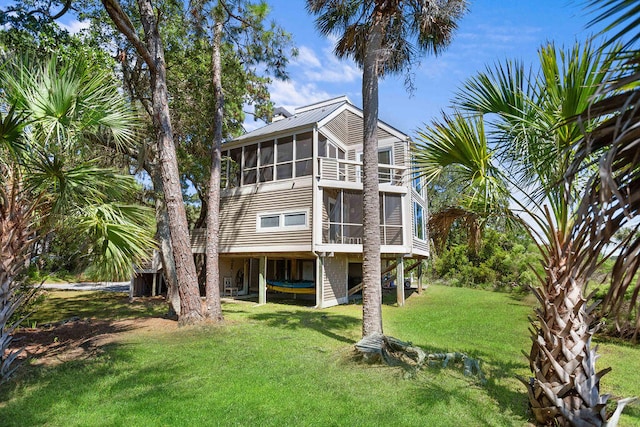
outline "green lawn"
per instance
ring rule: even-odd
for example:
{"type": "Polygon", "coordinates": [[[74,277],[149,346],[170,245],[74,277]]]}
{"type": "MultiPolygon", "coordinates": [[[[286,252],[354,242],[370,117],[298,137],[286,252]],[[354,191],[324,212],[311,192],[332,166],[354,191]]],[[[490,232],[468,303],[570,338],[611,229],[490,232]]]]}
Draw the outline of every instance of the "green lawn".
{"type": "MultiPolygon", "coordinates": [[[[528,351],[527,315],[531,314],[531,304],[504,294],[432,285],[422,296],[412,295],[404,308],[384,306],[385,333],[414,343],[430,351],[457,350],[481,359],[488,382],[484,385],[462,375],[459,369],[432,367],[409,379],[399,368],[360,365],[351,360],[351,346],[360,336],[361,306],[351,305],[318,310],[292,305],[224,303],[225,326],[190,327],[174,330],[127,333],[122,341],[111,345],[105,353],[91,360],[68,362],[56,367],[24,366],[15,382],[0,388],[0,422],[1,426],[132,426],[215,425],[306,426],[436,425],[441,426],[521,426],[527,423],[527,404],[524,386],[514,376],[529,374],[522,350],[528,351]]],[[[611,365],[614,371],[603,378],[604,391],[617,396],[638,395],[640,348],[607,342],[601,344],[600,368],[611,365]]],[[[51,297],[37,317],[40,323],[77,315],[76,310],[84,310],[80,317],[90,317],[90,306],[110,319],[127,317],[127,306],[114,296],[103,296],[99,304],[86,302],[88,295],[73,294],[51,297]],[[105,311],[111,300],[117,309],[105,311]]],[[[621,426],[640,425],[640,404],[628,408],[621,426]]],[[[153,315],[159,308],[132,306],[130,315],[153,315]]]]}

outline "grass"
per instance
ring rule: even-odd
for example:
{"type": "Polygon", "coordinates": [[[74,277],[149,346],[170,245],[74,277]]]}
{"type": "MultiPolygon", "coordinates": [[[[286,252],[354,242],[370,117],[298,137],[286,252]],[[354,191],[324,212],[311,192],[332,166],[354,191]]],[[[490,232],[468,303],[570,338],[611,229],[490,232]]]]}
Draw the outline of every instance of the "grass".
{"type": "Polygon", "coordinates": [[[159,317],[166,313],[166,306],[160,298],[139,300],[135,304],[130,304],[128,295],[121,293],[100,292],[92,291],[47,291],[44,301],[39,305],[37,310],[27,319],[27,325],[53,323],[74,317],[110,320],[145,317],[159,317]]]}
{"type": "MultiPolygon", "coordinates": [[[[422,296],[412,295],[405,308],[382,307],[386,333],[412,342],[432,352],[457,350],[481,359],[488,382],[484,385],[462,375],[459,369],[431,367],[410,378],[398,368],[362,365],[352,361],[351,345],[360,338],[361,306],[352,304],[319,311],[295,305],[224,303],[225,325],[127,333],[122,341],[109,346],[105,353],[90,360],[68,362],[56,367],[25,366],[14,383],[0,387],[0,426],[46,425],[85,426],[257,425],[272,426],[349,425],[524,426],[528,421],[525,387],[514,378],[516,374],[527,376],[529,372],[522,350],[528,350],[527,317],[531,312],[531,301],[513,299],[509,295],[468,289],[431,286],[422,296]]],[[[115,318],[156,315],[162,307],[129,306],[113,294],[79,293],[54,294],[37,314],[41,322],[52,322],[76,315],[115,318]]],[[[618,396],[638,395],[640,347],[602,341],[599,368],[611,365],[615,369],[603,379],[603,390],[618,396]]],[[[640,409],[638,403],[626,410],[621,426],[640,426],[640,409]]]]}

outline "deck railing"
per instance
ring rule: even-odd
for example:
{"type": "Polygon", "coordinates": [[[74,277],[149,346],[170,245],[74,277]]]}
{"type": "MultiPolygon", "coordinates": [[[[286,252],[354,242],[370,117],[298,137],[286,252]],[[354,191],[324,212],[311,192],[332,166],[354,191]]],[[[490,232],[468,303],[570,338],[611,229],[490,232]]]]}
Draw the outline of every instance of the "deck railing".
{"type": "MultiPolygon", "coordinates": [[[[328,244],[362,244],[363,228],[362,224],[348,223],[331,222],[323,221],[323,243],[328,244]]],[[[403,241],[402,226],[396,225],[380,225],[381,244],[386,245],[402,245],[403,241]]]]}
{"type": "MultiPolygon", "coordinates": [[[[362,183],[362,162],[348,160],[328,158],[318,158],[319,166],[319,178],[323,180],[344,181],[342,182],[358,183],[362,183]]],[[[379,181],[381,184],[402,185],[405,175],[406,167],[386,164],[379,164],[379,181]]]]}

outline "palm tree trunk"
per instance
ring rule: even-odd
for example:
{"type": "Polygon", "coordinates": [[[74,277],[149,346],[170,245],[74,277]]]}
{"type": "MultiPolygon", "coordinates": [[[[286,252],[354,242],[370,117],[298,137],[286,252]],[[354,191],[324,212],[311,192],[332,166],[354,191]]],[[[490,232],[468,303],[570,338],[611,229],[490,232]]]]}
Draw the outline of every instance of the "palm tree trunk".
{"type": "Polygon", "coordinates": [[[223,23],[216,18],[212,44],[212,82],[215,99],[215,105],[213,125],[214,134],[212,148],[212,159],[209,188],[207,222],[206,257],[206,294],[207,316],[216,321],[222,321],[223,317],[220,299],[219,274],[219,233],[220,223],[219,219],[221,172],[221,153],[224,100],[221,77],[221,55],[220,48],[222,37],[223,23]]]}
{"type": "Polygon", "coordinates": [[[607,396],[601,396],[599,392],[599,379],[610,370],[595,371],[596,350],[591,348],[591,339],[597,328],[591,312],[592,307],[587,307],[583,291],[590,268],[581,258],[582,253],[574,247],[575,239],[560,232],[551,226],[551,242],[542,247],[546,274],[542,286],[533,291],[541,305],[536,311],[537,321],[532,321],[532,347],[529,357],[530,367],[534,377],[526,382],[531,408],[538,423],[546,425],[578,425],[599,426],[605,424],[607,396]]]}
{"type": "MultiPolygon", "coordinates": [[[[13,339],[12,334],[17,324],[11,324],[10,320],[13,314],[25,301],[25,295],[16,295],[19,284],[15,279],[16,275],[24,268],[24,262],[28,255],[28,250],[30,243],[28,226],[30,222],[31,210],[25,200],[20,200],[19,195],[20,183],[9,178],[0,189],[0,198],[4,203],[0,204],[0,383],[7,379],[15,370],[14,362],[20,350],[9,351],[9,346],[13,339]]],[[[1,172],[18,180],[19,172],[2,168],[1,172]]]]}
{"type": "Polygon", "coordinates": [[[382,303],[380,247],[381,242],[380,233],[380,212],[378,172],[378,140],[377,136],[379,56],[381,52],[383,24],[383,17],[378,13],[375,17],[367,43],[363,66],[363,75],[362,86],[364,123],[363,124],[363,270],[363,337],[376,333],[383,334],[381,305],[382,303]]]}
{"type": "Polygon", "coordinates": [[[147,47],[154,62],[155,72],[151,72],[151,81],[153,105],[153,120],[157,135],[160,168],[169,220],[173,253],[175,261],[181,307],[180,324],[196,323],[202,320],[202,304],[200,298],[195,265],[191,251],[190,239],[185,209],[181,191],[178,167],[168,104],[168,93],[166,83],[166,67],[162,42],[158,29],[156,20],[150,0],[137,0],[144,29],[147,47]]]}

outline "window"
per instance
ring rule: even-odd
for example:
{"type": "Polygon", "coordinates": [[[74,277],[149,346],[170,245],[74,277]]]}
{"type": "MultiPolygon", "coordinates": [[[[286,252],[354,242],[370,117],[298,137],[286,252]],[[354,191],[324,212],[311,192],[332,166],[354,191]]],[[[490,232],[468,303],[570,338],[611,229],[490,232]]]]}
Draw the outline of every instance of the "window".
{"type": "MultiPolygon", "coordinates": [[[[378,163],[383,164],[392,165],[392,152],[391,148],[383,148],[378,151],[378,163]]],[[[392,169],[388,168],[383,168],[379,167],[379,183],[392,183],[392,169]]],[[[360,164],[356,168],[356,181],[361,183],[362,177],[362,168],[360,164]]],[[[361,152],[357,154],[357,158],[360,163],[363,163],[363,153],[361,152]]]]}
{"type": "Polygon", "coordinates": [[[304,213],[292,213],[288,214],[284,214],[284,227],[299,226],[305,226],[306,224],[306,214],[304,213]]]}
{"type": "MultiPolygon", "coordinates": [[[[328,158],[340,160],[345,160],[345,151],[340,148],[332,142],[328,141],[326,137],[320,133],[318,135],[318,157],[324,158],[328,158]]],[[[338,162],[338,180],[346,180],[346,164],[338,162]]],[[[350,172],[353,174],[353,171],[350,172]]]]}
{"type": "Polygon", "coordinates": [[[318,137],[318,156],[321,157],[326,157],[327,149],[327,138],[319,132],[318,137]]]}
{"type": "Polygon", "coordinates": [[[413,233],[415,237],[421,240],[426,240],[426,218],[424,214],[424,209],[421,205],[414,201],[414,227],[413,233]]]}
{"type": "Polygon", "coordinates": [[[382,244],[391,245],[401,245],[403,241],[402,232],[402,198],[400,194],[383,193],[380,197],[381,238],[382,244]]]}
{"type": "Polygon", "coordinates": [[[280,223],[280,216],[278,215],[267,215],[263,216],[260,216],[260,228],[275,228],[279,227],[280,223]]]}
{"type": "Polygon", "coordinates": [[[298,177],[310,175],[312,174],[312,148],[313,134],[310,132],[296,135],[296,167],[295,176],[298,177]]]}
{"type": "MultiPolygon", "coordinates": [[[[363,235],[363,217],[362,192],[345,190],[325,189],[323,197],[324,217],[322,226],[323,234],[323,243],[350,244],[361,244],[363,235]]],[[[386,245],[403,245],[403,237],[402,195],[391,193],[380,193],[380,218],[381,244],[386,245]]]]}
{"type": "Polygon", "coordinates": [[[229,155],[229,180],[228,187],[232,188],[240,186],[241,182],[241,175],[242,153],[242,148],[238,148],[230,150],[229,155]]]}
{"type": "MultiPolygon", "coordinates": [[[[305,132],[294,135],[290,135],[279,138],[251,144],[224,152],[228,156],[225,160],[223,181],[228,189],[237,186],[271,182],[278,180],[283,180],[313,175],[313,148],[314,132],[305,132]]],[[[333,153],[340,158],[344,159],[344,151],[332,146],[333,153]]],[[[328,142],[324,137],[324,148],[326,152],[328,142]]]]}
{"type": "Polygon", "coordinates": [[[300,230],[308,228],[307,225],[307,212],[303,211],[303,212],[298,211],[296,212],[270,213],[258,214],[257,227],[257,231],[281,231],[300,230]]]}
{"type": "Polygon", "coordinates": [[[293,173],[293,136],[283,138],[279,138],[277,144],[277,166],[276,164],[277,180],[293,178],[292,171],[293,173]]]}
{"type": "MultiPolygon", "coordinates": [[[[390,147],[385,149],[379,150],[378,155],[378,163],[383,164],[392,165],[392,152],[390,147]]],[[[379,168],[379,183],[392,183],[392,169],[386,168],[379,168]]]]}
{"type": "Polygon", "coordinates": [[[419,171],[414,171],[413,174],[412,185],[416,192],[422,196],[423,196],[423,187],[424,189],[423,183],[423,179],[419,171]]]}
{"type": "Polygon", "coordinates": [[[274,159],[274,141],[268,141],[260,143],[260,165],[259,182],[268,182],[274,179],[273,169],[274,159]]]}
{"type": "Polygon", "coordinates": [[[243,176],[243,185],[252,184],[256,184],[257,174],[257,154],[258,144],[252,144],[244,147],[244,153],[243,176]]]}

